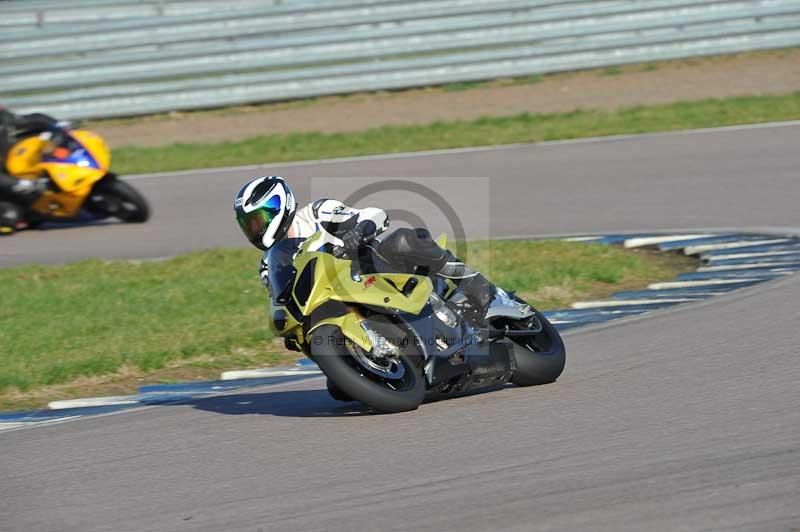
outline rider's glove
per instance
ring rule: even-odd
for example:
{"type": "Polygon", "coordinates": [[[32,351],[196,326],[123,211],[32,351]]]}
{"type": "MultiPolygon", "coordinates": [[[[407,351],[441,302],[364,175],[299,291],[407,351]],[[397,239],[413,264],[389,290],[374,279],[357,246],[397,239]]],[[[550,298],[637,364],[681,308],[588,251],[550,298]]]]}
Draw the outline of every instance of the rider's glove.
{"type": "Polygon", "coordinates": [[[67,130],[72,129],[74,125],[73,122],[65,120],[60,120],[55,123],[55,128],[58,129],[63,130],[67,130]]]}
{"type": "Polygon", "coordinates": [[[355,229],[351,229],[342,234],[341,238],[346,255],[353,257],[356,255],[361,244],[361,234],[355,229]]]}
{"type": "Polygon", "coordinates": [[[348,256],[353,257],[357,256],[359,248],[373,239],[376,233],[376,224],[370,220],[366,220],[359,222],[356,227],[343,233],[340,238],[343,242],[343,246],[348,256]]]}

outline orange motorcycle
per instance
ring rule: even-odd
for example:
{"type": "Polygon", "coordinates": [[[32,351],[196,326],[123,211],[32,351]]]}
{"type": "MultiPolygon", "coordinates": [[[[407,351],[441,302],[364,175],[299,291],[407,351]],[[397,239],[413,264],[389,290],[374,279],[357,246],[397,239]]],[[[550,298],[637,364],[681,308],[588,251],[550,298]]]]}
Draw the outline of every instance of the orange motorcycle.
{"type": "MultiPolygon", "coordinates": [[[[113,217],[127,223],[143,223],[149,218],[150,208],[145,198],[133,187],[110,172],[111,152],[104,140],[97,134],[87,130],[76,129],[56,131],[23,139],[9,149],[6,165],[9,174],[19,179],[47,179],[46,190],[25,212],[21,212],[19,222],[30,227],[35,227],[49,221],[72,221],[104,219],[113,217]]],[[[15,228],[6,226],[3,232],[12,232],[15,228]]]]}

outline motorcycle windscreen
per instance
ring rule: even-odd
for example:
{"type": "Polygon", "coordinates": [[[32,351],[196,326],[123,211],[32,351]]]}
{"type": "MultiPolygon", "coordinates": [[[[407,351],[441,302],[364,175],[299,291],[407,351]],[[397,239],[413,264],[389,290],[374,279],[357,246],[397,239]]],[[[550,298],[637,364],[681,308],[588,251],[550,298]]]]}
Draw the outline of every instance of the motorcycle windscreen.
{"type": "Polygon", "coordinates": [[[42,157],[42,166],[46,168],[51,178],[63,192],[76,192],[91,185],[105,175],[105,171],[93,157],[89,151],[74,139],[70,139],[67,146],[61,146],[57,147],[42,157]]]}
{"type": "Polygon", "coordinates": [[[269,281],[272,298],[279,303],[284,304],[288,297],[296,271],[293,261],[301,243],[306,239],[298,238],[291,238],[279,241],[269,250],[267,260],[269,281]]]}

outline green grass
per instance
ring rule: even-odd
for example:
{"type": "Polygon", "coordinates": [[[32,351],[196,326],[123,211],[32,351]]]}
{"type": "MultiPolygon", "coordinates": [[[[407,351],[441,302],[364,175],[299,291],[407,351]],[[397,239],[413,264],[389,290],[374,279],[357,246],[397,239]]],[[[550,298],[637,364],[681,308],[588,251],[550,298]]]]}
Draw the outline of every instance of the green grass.
{"type": "MultiPolygon", "coordinates": [[[[200,376],[217,375],[219,370],[248,366],[268,365],[287,360],[273,341],[266,322],[267,296],[257,277],[258,251],[248,249],[210,251],[183,255],[169,260],[137,263],[120,261],[107,262],[92,260],[61,266],[34,266],[0,269],[4,305],[0,306],[0,407],[11,408],[24,404],[28,392],[89,378],[126,371],[136,377],[123,385],[123,392],[142,383],[142,375],[152,382],[191,378],[191,371],[209,370],[200,376]]],[[[685,260],[606,246],[552,241],[477,242],[468,246],[468,261],[504,287],[519,291],[541,309],[565,305],[572,301],[669,278],[690,264],[685,260]]],[[[67,393],[77,395],[110,393],[108,388],[83,384],[67,393]]]]}
{"type": "Polygon", "coordinates": [[[521,84],[535,84],[544,81],[545,77],[541,74],[534,74],[520,79],[521,84]]]}
{"type": "Polygon", "coordinates": [[[443,85],[442,88],[445,92],[459,92],[473,89],[489,85],[491,82],[481,81],[476,81],[472,82],[456,82],[443,85]]]}
{"type": "Polygon", "coordinates": [[[467,248],[467,262],[486,274],[493,282],[509,290],[516,291],[539,309],[563,308],[578,300],[605,297],[616,291],[645,286],[655,280],[665,280],[673,278],[677,273],[691,269],[694,263],[692,259],[677,255],[666,255],[653,252],[624,250],[618,247],[551,240],[536,241],[493,241],[471,243],[467,248]]]}
{"type": "Polygon", "coordinates": [[[289,161],[461,147],[543,141],[620,134],[631,134],[796,119],[800,119],[800,91],[789,95],[740,97],[718,100],[713,99],[655,106],[626,108],[613,111],[585,110],[552,114],[522,114],[506,117],[485,117],[470,121],[442,122],[416,126],[391,126],[350,133],[301,133],[269,135],[240,141],[211,144],[177,144],[165,147],[124,147],[114,151],[114,170],[125,174],[289,161]]]}
{"type": "Polygon", "coordinates": [[[56,267],[33,266],[0,270],[0,282],[7,283],[4,292],[4,304],[0,310],[0,390],[13,386],[23,390],[33,386],[63,383],[77,377],[112,373],[126,364],[144,370],[160,369],[168,360],[229,352],[236,347],[246,348],[262,344],[269,336],[263,318],[266,301],[264,293],[254,274],[260,256],[255,250],[208,251],[182,256],[167,261],[142,263],[87,261],[56,267]]]}
{"type": "Polygon", "coordinates": [[[619,67],[609,67],[600,71],[599,75],[604,76],[616,76],[620,75],[624,73],[623,69],[619,67]]]}

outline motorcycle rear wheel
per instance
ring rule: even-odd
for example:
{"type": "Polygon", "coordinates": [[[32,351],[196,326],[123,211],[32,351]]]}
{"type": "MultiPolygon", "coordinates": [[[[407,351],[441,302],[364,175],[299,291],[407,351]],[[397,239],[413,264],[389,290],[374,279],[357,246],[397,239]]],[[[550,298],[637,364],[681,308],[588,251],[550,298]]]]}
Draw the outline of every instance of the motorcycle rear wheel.
{"type": "Polygon", "coordinates": [[[553,325],[537,310],[536,317],[542,325],[542,331],[537,334],[523,338],[513,338],[514,355],[517,368],[512,375],[511,382],[519,386],[530,386],[546,384],[556,381],[563,371],[566,360],[566,350],[560,335],[553,325]]]}
{"type": "MultiPolygon", "coordinates": [[[[409,341],[401,349],[398,359],[403,368],[402,378],[394,379],[381,377],[364,365],[349,351],[346,338],[338,327],[326,325],[315,330],[311,342],[311,349],[314,360],[335,388],[353,399],[361,402],[382,413],[395,413],[414,410],[421,404],[425,396],[426,386],[422,370],[422,359],[413,343],[409,341]]],[[[385,339],[405,338],[406,334],[398,326],[385,322],[371,324],[385,339]]]]}

